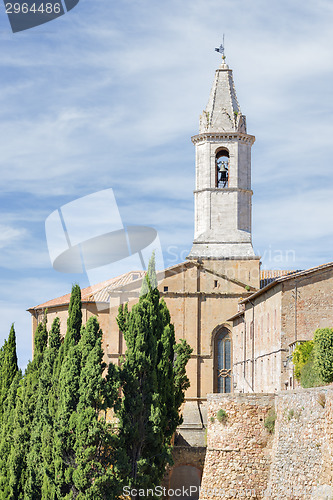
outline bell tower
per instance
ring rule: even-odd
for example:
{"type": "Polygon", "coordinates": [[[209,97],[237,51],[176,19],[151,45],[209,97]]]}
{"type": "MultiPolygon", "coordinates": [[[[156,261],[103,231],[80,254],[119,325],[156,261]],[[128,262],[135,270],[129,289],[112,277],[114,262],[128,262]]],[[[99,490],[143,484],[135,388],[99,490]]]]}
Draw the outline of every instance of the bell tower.
{"type": "Polygon", "coordinates": [[[251,178],[251,148],[255,140],[254,136],[247,134],[246,118],[241,112],[236,95],[232,71],[226,63],[223,53],[221,66],[216,70],[213,84],[206,109],[200,117],[200,123],[199,134],[191,138],[196,150],[196,184],[194,193],[195,203],[195,230],[193,246],[188,257],[190,259],[256,259],[252,245],[251,224],[252,201],[251,178]]]}

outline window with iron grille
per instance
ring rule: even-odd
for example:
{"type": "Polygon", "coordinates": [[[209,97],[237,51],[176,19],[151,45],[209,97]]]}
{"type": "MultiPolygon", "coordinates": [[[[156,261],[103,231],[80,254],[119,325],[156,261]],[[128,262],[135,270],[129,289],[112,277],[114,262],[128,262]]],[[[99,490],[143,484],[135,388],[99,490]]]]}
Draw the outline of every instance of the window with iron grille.
{"type": "Polygon", "coordinates": [[[218,332],[215,338],[215,391],[219,393],[231,393],[231,341],[230,332],[226,328],[222,328],[220,332],[218,332]]]}

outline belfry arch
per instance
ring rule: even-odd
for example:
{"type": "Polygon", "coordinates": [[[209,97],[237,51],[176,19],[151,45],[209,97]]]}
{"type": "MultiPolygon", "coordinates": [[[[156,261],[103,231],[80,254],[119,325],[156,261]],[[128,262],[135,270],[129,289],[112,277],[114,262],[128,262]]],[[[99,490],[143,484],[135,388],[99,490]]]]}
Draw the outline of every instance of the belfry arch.
{"type": "Polygon", "coordinates": [[[230,156],[227,148],[220,148],[216,151],[215,160],[215,188],[224,188],[228,187],[229,183],[229,160],[230,156]]]}

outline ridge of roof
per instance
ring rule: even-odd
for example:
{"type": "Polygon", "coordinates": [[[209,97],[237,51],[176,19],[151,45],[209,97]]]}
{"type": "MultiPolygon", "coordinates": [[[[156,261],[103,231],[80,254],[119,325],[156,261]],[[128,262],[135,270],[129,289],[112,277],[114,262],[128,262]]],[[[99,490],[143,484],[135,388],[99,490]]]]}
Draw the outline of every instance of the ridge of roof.
{"type": "MultiPolygon", "coordinates": [[[[106,288],[115,287],[121,283],[123,285],[129,282],[134,281],[132,276],[140,274],[140,279],[144,275],[144,271],[131,271],[121,275],[88,287],[81,289],[81,298],[82,302],[96,302],[95,295],[99,292],[106,288]]],[[[62,296],[50,300],[36,306],[28,309],[28,311],[39,309],[44,309],[48,307],[65,305],[69,304],[71,293],[69,293],[62,296]]]]}
{"type": "Polygon", "coordinates": [[[260,270],[260,289],[264,288],[266,286],[277,279],[277,278],[298,272],[300,272],[300,270],[260,270]]]}
{"type": "MultiPolygon", "coordinates": [[[[81,298],[82,302],[108,302],[109,294],[110,291],[135,282],[135,281],[139,282],[147,272],[142,270],[140,271],[131,271],[88,287],[81,289],[81,298]]],[[[44,309],[48,307],[61,306],[69,304],[71,294],[68,293],[64,295],[50,300],[28,309],[27,310],[31,312],[40,309],[44,309]]],[[[157,276],[162,273],[170,272],[177,269],[178,267],[187,266],[192,262],[190,261],[186,261],[170,266],[162,271],[156,271],[157,276]]]]}

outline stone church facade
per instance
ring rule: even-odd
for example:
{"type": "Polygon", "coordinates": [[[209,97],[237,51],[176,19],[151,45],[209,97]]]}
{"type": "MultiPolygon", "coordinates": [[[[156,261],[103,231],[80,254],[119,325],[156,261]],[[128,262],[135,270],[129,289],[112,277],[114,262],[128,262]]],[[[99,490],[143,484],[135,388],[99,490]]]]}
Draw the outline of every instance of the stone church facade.
{"type": "MultiPolygon", "coordinates": [[[[251,149],[256,137],[247,133],[246,120],[238,105],[232,73],[224,58],[216,73],[206,109],[200,117],[199,134],[191,138],[195,148],[195,229],[193,246],[186,261],[164,270],[158,277],[158,288],[170,311],[177,339],[184,338],[194,348],[186,371],[191,383],[183,410],[184,422],[177,435],[175,453],[176,463],[170,478],[170,485],[183,481],[185,475],[194,473],[200,478],[206,442],[205,433],[207,422],[207,394],[215,393],[272,392],[295,387],[290,354],[297,340],[308,340],[316,328],[333,324],[332,290],[333,278],[333,264],[300,273],[260,271],[260,258],[253,252],[251,231],[252,207],[251,170],[251,149]],[[179,467],[192,467],[191,471],[179,467]]],[[[82,290],[83,321],[94,315],[98,316],[104,334],[103,343],[106,360],[117,363],[127,348],[116,321],[119,304],[126,302],[131,306],[137,302],[144,273],[140,271],[134,271],[82,290]]],[[[65,334],[69,294],[29,309],[34,331],[47,308],[49,324],[58,315],[65,334]]]]}

